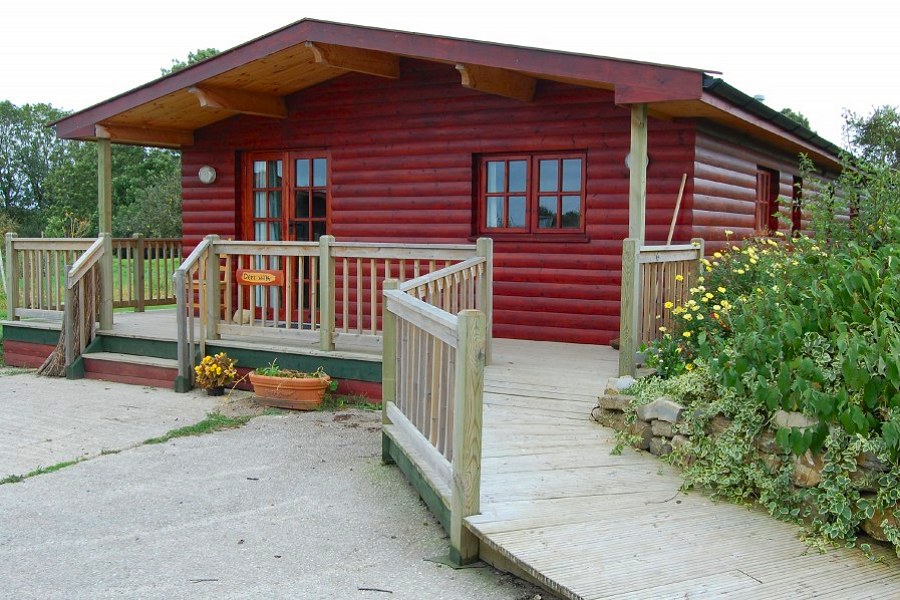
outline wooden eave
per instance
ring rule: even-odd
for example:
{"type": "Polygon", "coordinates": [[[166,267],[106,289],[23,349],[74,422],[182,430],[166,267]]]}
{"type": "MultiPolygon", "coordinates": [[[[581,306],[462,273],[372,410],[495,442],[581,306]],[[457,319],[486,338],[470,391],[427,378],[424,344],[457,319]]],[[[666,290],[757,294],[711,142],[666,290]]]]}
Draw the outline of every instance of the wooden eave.
{"type": "Polygon", "coordinates": [[[113,142],[179,147],[198,129],[240,113],[278,117],[275,100],[349,72],[360,72],[375,76],[390,77],[400,75],[397,66],[401,57],[451,64],[460,70],[461,84],[478,91],[530,101],[535,81],[542,79],[613,90],[620,104],[701,98],[704,71],[657,64],[357,26],[305,19],[55,122],[58,137],[62,139],[96,140],[97,126],[103,127],[113,142]],[[204,101],[203,88],[219,91],[218,97],[234,101],[204,101]],[[116,129],[129,132],[128,140],[114,138],[116,129]],[[147,131],[146,139],[139,139],[141,130],[147,131]],[[258,94],[261,100],[254,102],[251,94],[258,94]]]}

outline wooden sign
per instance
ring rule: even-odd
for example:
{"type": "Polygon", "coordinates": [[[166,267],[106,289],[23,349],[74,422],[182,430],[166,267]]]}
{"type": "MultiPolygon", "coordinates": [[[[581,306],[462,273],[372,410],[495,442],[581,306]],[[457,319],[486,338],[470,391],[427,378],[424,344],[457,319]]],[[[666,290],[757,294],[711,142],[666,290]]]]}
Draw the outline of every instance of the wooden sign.
{"type": "Polygon", "coordinates": [[[275,270],[259,270],[239,269],[236,274],[237,282],[244,285],[276,286],[284,284],[284,272],[275,270]]]}

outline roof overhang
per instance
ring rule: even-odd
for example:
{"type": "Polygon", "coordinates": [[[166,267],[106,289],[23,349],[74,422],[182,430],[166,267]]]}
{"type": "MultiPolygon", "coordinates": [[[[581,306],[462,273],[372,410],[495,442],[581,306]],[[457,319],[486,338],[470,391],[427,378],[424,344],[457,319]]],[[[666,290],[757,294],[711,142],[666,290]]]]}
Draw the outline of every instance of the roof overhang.
{"type": "Polygon", "coordinates": [[[54,124],[59,138],[85,140],[107,139],[119,143],[176,148],[193,145],[194,131],[240,113],[278,120],[287,116],[285,97],[350,72],[397,79],[401,57],[450,64],[459,71],[461,86],[526,102],[532,100],[539,79],[613,91],[616,104],[649,104],[651,115],[665,119],[686,118],[706,119],[742,131],[787,150],[807,153],[830,168],[838,166],[838,148],[786,118],[775,118],[776,112],[723,82],[706,76],[704,70],[588,55],[343,24],[305,19],[59,120],[54,124]]]}

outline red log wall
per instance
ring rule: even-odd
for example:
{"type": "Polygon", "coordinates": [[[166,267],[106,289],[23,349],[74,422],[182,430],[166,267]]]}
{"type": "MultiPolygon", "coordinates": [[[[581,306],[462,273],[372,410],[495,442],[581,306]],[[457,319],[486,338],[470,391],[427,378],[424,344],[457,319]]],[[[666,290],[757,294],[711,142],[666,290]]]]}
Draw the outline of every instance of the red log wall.
{"type": "MultiPolygon", "coordinates": [[[[350,74],[288,97],[289,117],[286,121],[240,116],[197,131],[195,145],[183,152],[184,233],[186,246],[193,247],[206,233],[239,238],[237,177],[241,150],[328,149],[331,157],[330,233],[340,240],[464,243],[474,238],[473,203],[476,158],[483,153],[558,151],[587,151],[586,235],[565,242],[531,238],[495,240],[495,336],[586,343],[605,343],[618,335],[622,239],[627,235],[629,173],[624,161],[630,145],[629,109],[615,106],[611,92],[540,81],[534,102],[525,103],[471,91],[460,86],[458,72],[451,66],[403,60],[400,79],[393,80],[350,74]],[[213,165],[219,173],[215,184],[200,185],[196,172],[203,163],[213,165]]],[[[646,239],[665,241],[682,173],[688,172],[689,181],[675,240],[690,239],[694,124],[650,120],[646,239]]]]}

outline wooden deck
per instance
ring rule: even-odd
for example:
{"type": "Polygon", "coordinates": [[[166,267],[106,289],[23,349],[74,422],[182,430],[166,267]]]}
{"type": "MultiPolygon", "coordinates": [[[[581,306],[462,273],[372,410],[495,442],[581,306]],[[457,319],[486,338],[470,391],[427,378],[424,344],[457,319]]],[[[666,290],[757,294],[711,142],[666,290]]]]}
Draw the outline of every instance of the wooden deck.
{"type": "Polygon", "coordinates": [[[835,549],[821,556],[797,538],[798,526],[780,522],[759,511],[711,501],[699,493],[680,494],[678,472],[651,456],[630,451],[612,457],[613,432],[588,420],[606,378],[615,374],[617,356],[613,350],[594,346],[495,340],[494,363],[486,369],[481,514],[466,520],[481,539],[483,557],[537,582],[565,598],[818,598],[900,598],[900,562],[892,557],[882,563],[871,562],[858,550],[835,549]]]}

